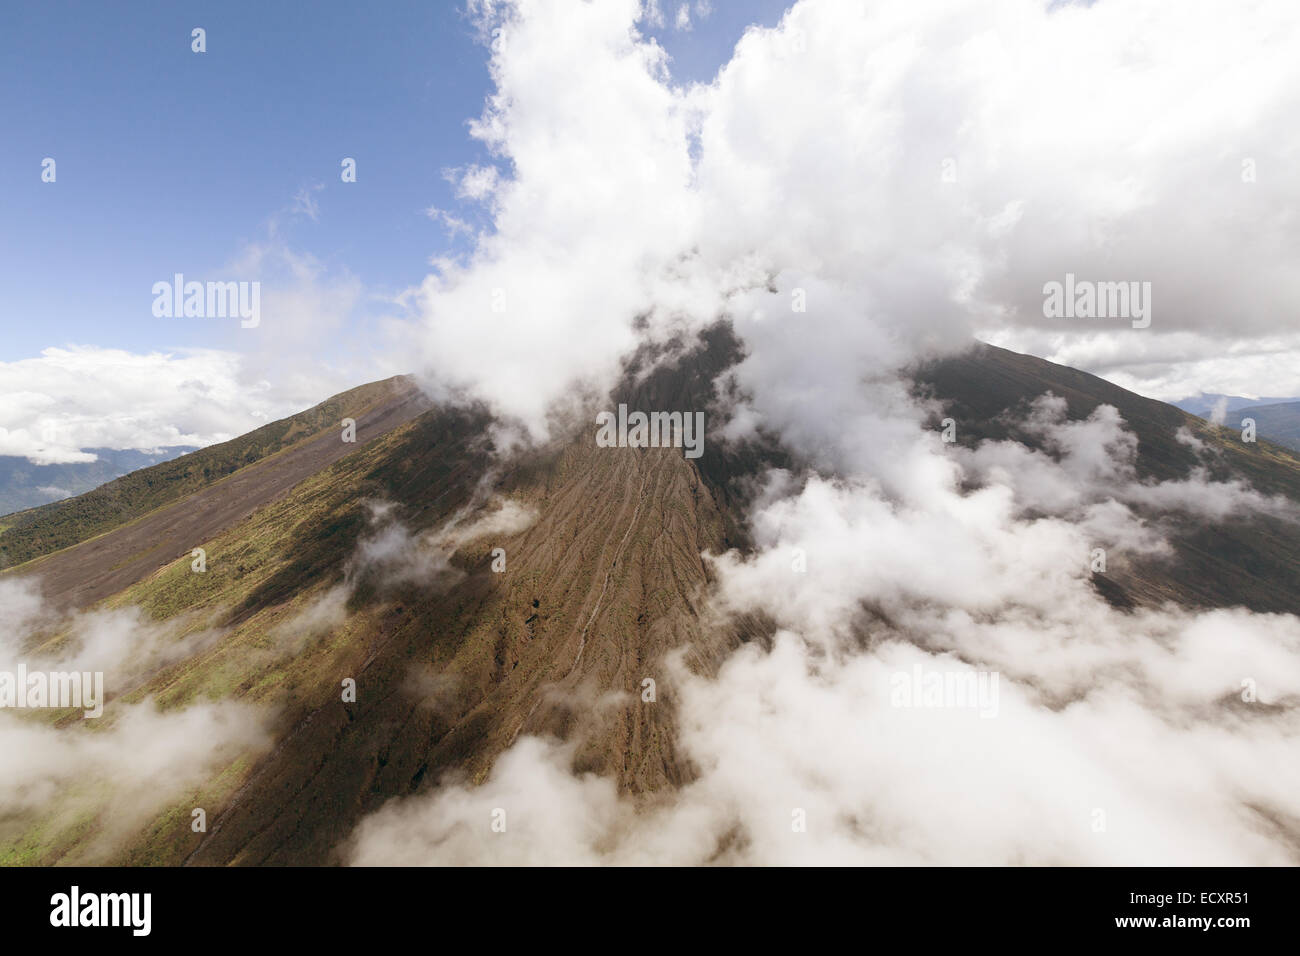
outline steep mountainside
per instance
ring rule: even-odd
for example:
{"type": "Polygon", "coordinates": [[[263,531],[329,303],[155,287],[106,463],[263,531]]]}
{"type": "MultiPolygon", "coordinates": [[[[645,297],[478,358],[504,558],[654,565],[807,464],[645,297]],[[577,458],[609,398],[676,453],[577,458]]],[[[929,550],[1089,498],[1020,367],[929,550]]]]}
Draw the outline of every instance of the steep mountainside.
{"type": "Polygon", "coordinates": [[[269,424],[242,437],[125,476],[81,496],[10,516],[0,538],[0,566],[21,564],[50,554],[42,563],[27,567],[40,573],[49,597],[59,603],[83,606],[107,596],[190,549],[354,448],[342,440],[341,420],[348,416],[356,421],[356,442],[363,442],[415,417],[429,405],[410,380],[396,377],[345,392],[298,415],[269,424]]]}
{"type": "MultiPolygon", "coordinates": [[[[1191,446],[1177,437],[1183,428],[1215,452],[1209,473],[1216,481],[1242,477],[1261,492],[1300,501],[1300,456],[1266,440],[1245,444],[1237,430],[1213,425],[1176,407],[1139,396],[1087,373],[984,344],[962,355],[929,364],[917,371],[918,390],[942,400],[949,413],[962,423],[957,438],[966,444],[1011,438],[1033,443],[1010,424],[1034,397],[1050,392],[1067,400],[1070,419],[1084,419],[1102,403],[1116,407],[1139,443],[1137,470],[1142,478],[1160,481],[1184,480],[1201,461],[1191,446]]],[[[1158,604],[1166,600],[1202,607],[1242,605],[1261,611],[1300,612],[1300,548],[1296,548],[1296,524],[1259,517],[1213,523],[1185,523],[1168,530],[1177,553],[1175,561],[1149,561],[1113,571],[1095,582],[1115,604],[1158,604]]]]}
{"type": "MultiPolygon", "coordinates": [[[[392,797],[414,793],[452,774],[477,782],[520,733],[554,733],[575,743],[575,765],[614,778],[623,791],[644,797],[691,780],[694,770],[677,749],[670,658],[679,649],[688,668],[711,674],[739,642],[765,638],[764,622],[745,620],[721,630],[703,619],[709,573],[700,553],[744,546],[745,479],[766,463],[789,464],[777,451],[731,450],[711,441],[698,461],[684,458],[680,449],[596,448],[593,427],[584,424],[544,447],[509,456],[493,455],[491,419],[480,409],[425,408],[407,381],[377,382],[358,418],[358,444],[339,442],[336,419],[360,402],[349,392],[318,407],[317,428],[301,441],[281,444],[224,475],[189,472],[170,493],[137,506],[125,488],[154,489],[163,473],[128,475],[115,511],[79,498],[28,520],[9,546],[45,555],[8,573],[39,575],[48,594],[65,606],[136,607],[191,650],[111,689],[104,725],[114,720],[112,703],[154,699],[167,711],[195,701],[234,699],[258,705],[268,716],[271,746],[237,754],[197,789],[176,799],[126,840],[95,841],[113,825],[110,807],[61,795],[36,814],[0,821],[0,863],[77,862],[229,864],[334,862],[357,821],[392,797]],[[207,808],[208,832],[194,833],[189,824],[192,807],[207,808]],[[525,519],[492,524],[502,500],[525,519]],[[191,571],[189,549],[202,546],[208,571],[191,571]],[[48,554],[71,526],[82,543],[48,554]],[[659,687],[655,706],[640,702],[646,677],[659,687]],[[341,682],[356,680],[356,702],[341,700],[341,682]]],[[[1300,501],[1300,460],[1268,443],[1244,447],[1224,430],[1076,371],[998,349],[981,348],[918,370],[918,388],[942,399],[963,422],[963,441],[1012,436],[1001,414],[1049,390],[1069,401],[1071,416],[1084,417],[1100,402],[1115,404],[1140,438],[1140,471],[1153,477],[1184,477],[1196,460],[1175,433],[1186,427],[1220,450],[1220,469],[1300,501]]],[[[1186,530],[1177,562],[1134,568],[1102,588],[1120,605],[1173,599],[1299,611],[1300,574],[1290,525],[1262,523],[1186,530]]],[[[707,349],[645,374],[635,367],[611,402],[660,409],[707,408],[713,377],[735,357],[735,344],[719,330],[707,349]]],[[[59,624],[40,634],[41,647],[58,647],[67,629],[59,624]]],[[[66,725],[75,719],[54,711],[41,719],[66,725]]]]}

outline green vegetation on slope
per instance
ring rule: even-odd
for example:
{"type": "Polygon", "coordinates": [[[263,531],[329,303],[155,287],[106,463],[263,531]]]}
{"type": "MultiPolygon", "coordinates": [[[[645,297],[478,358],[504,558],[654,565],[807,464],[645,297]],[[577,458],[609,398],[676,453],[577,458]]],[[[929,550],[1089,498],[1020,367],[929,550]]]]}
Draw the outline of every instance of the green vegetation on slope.
{"type": "MultiPolygon", "coordinates": [[[[215,635],[193,654],[162,666],[128,687],[112,687],[104,717],[83,726],[74,716],[65,733],[109,732],[123,709],[113,702],[136,703],[151,699],[165,712],[207,701],[236,700],[262,707],[280,740],[324,702],[337,702],[340,676],[359,675],[374,646],[391,630],[393,616],[408,616],[383,604],[353,599],[347,617],[312,621],[310,612],[343,577],[345,566],[366,526],[365,501],[422,499],[401,513],[413,530],[438,523],[464,502],[482,472],[483,459],[474,452],[484,420],[461,413],[434,411],[397,428],[297,485],[288,493],[204,545],[209,555],[206,573],[194,574],[187,557],[174,562],[105,602],[108,607],[138,607],[152,620],[169,623],[168,640],[179,642],[207,630],[215,635]]],[[[197,839],[189,827],[189,809],[200,806],[220,810],[248,777],[258,755],[243,753],[194,792],[184,793],[146,825],[145,836],[126,850],[97,838],[111,830],[113,793],[62,793],[34,817],[0,822],[0,865],[104,862],[102,854],[111,849],[117,862],[175,865],[183,860],[197,839]]],[[[43,710],[34,717],[50,723],[69,719],[65,712],[43,710]]],[[[62,631],[51,636],[46,650],[68,636],[62,631]]]]}
{"type": "Polygon", "coordinates": [[[303,412],[266,425],[240,437],[126,475],[82,495],[6,516],[4,529],[0,533],[0,568],[11,567],[92,538],[212,484],[244,467],[267,458],[328,428],[337,428],[342,417],[355,417],[406,383],[401,376],[345,391],[303,412]]]}

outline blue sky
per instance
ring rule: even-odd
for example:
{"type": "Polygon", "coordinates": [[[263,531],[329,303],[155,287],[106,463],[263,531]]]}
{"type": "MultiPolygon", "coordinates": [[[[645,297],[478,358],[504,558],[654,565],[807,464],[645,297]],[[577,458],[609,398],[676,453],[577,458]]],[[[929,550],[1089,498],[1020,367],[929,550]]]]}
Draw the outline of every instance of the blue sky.
{"type": "Polygon", "coordinates": [[[968,334],[1089,371],[1163,401],[1199,393],[1300,395],[1293,256],[1296,83],[1282,51],[1295,18],[1280,4],[1263,21],[1131,11],[1123,3],[914,5],[904,0],[803,0],[786,16],[786,0],[658,0],[658,18],[632,1],[528,0],[496,62],[509,101],[492,116],[514,161],[488,203],[458,198],[465,170],[508,163],[470,133],[496,86],[475,22],[455,3],[236,3],[6,4],[0,14],[0,453],[44,462],[85,460],[81,449],[210,444],[299,410],[349,386],[404,371],[491,401],[494,411],[534,422],[577,381],[607,376],[642,333],[634,325],[652,303],[663,322],[709,322],[736,308],[730,274],[757,252],[777,269],[835,283],[846,331],[883,308],[905,336],[968,334]],[[1064,325],[1043,316],[1043,282],[1092,271],[1109,280],[1151,280],[1160,312],[1148,336],[1121,327],[1064,325]],[[192,281],[259,280],[264,320],[254,335],[232,320],[154,317],[154,285],[179,273],[192,281]],[[659,73],[657,51],[627,41],[630,31],[651,36],[669,56],[670,83],[659,73]],[[488,304],[505,285],[513,288],[508,316],[488,304]],[[357,160],[357,183],[340,182],[342,158],[357,160]],[[684,249],[700,252],[690,277],[678,272],[684,249]],[[961,177],[941,179],[940,165],[960,156],[961,177]],[[738,49],[747,26],[777,26],[738,49]],[[41,182],[43,158],[57,162],[57,182],[41,182]],[[206,52],[191,51],[193,28],[206,30],[206,52]]]}
{"type": "MultiPolygon", "coordinates": [[[[277,4],[256,2],[8,4],[0,18],[0,118],[6,133],[0,151],[0,282],[5,290],[0,361],[36,356],[44,347],[77,344],[141,351],[193,347],[239,348],[240,340],[227,326],[153,318],[150,287],[178,271],[199,279],[228,277],[221,271],[246,244],[264,241],[271,231],[289,247],[315,257],[326,271],[353,275],[366,291],[360,310],[423,279],[431,256],[460,251],[467,240],[424,214],[431,205],[486,227],[481,209],[463,207],[442,171],[493,159],[466,129],[491,89],[486,54],[460,4],[426,2],[277,4]],[[341,158],[357,159],[357,183],[340,183],[341,158]],[[316,205],[316,219],[296,210],[294,197],[305,190],[316,205]],[[41,182],[41,161],[48,156],[57,162],[57,182],[41,182]],[[191,52],[191,29],[206,29],[207,52],[191,52]]],[[[785,4],[714,1],[708,18],[693,17],[690,31],[674,29],[675,4],[665,4],[665,26],[651,29],[671,55],[674,78],[706,81],[725,60],[748,23],[776,24],[785,4]]]]}

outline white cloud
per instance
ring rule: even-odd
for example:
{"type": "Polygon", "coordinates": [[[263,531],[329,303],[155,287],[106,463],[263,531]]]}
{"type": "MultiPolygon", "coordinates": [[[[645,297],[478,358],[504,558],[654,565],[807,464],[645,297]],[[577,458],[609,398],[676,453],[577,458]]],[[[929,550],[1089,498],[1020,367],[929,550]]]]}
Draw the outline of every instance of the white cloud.
{"type": "Polygon", "coordinates": [[[426,209],[425,214],[431,220],[442,224],[446,229],[448,235],[453,238],[459,234],[471,234],[474,230],[465,220],[435,206],[431,206],[426,209]]]}
{"type": "Polygon", "coordinates": [[[203,701],[163,712],[150,700],[128,703],[122,698],[158,667],[184,658],[220,639],[220,632],[198,631],[178,640],[174,625],[152,623],[135,608],[96,611],[65,616],[42,604],[36,579],[0,579],[0,670],[13,673],[21,661],[29,672],[103,672],[100,716],[57,726],[31,719],[34,712],[0,709],[0,808],[8,824],[6,840],[43,820],[47,830],[90,816],[96,823],[72,852],[82,861],[97,862],[108,857],[169,802],[202,785],[241,755],[256,757],[271,744],[262,710],[234,701],[203,701]],[[67,634],[57,646],[31,647],[51,634],[67,634]]]}
{"type": "Polygon", "coordinates": [[[305,185],[298,190],[293,199],[292,213],[305,216],[314,222],[319,220],[319,203],[314,195],[324,189],[323,184],[318,184],[305,185]]]}
{"type": "Polygon", "coordinates": [[[485,202],[491,198],[500,181],[500,174],[495,166],[472,164],[463,168],[444,171],[444,177],[456,187],[456,194],[458,198],[481,202],[485,202]]]}
{"type": "Polygon", "coordinates": [[[515,177],[499,181],[488,173],[496,231],[482,238],[469,265],[451,265],[425,281],[415,299],[424,324],[415,346],[432,375],[427,380],[433,393],[447,396],[467,387],[485,396],[499,413],[520,419],[537,435],[546,431],[546,405],[570,393],[574,379],[606,382],[617,370],[619,357],[638,341],[632,324],[647,295],[645,270],[675,258],[694,216],[686,189],[691,176],[684,112],[674,93],[661,82],[666,60],[661,48],[632,39],[640,6],[631,0],[585,5],[535,4],[496,38],[492,71],[499,90],[472,131],[494,151],[512,158],[515,177]]]}
{"type": "MultiPolygon", "coordinates": [[[[1300,105],[1300,69],[1286,53],[1300,26],[1284,2],[1260,2],[1250,17],[1209,1],[1174,10],[1154,0],[1057,8],[1011,0],[930,4],[799,2],[776,29],[750,29],[714,83],[682,89],[672,84],[662,49],[635,29],[643,8],[631,0],[579,7],[540,0],[493,5],[492,71],[499,90],[473,132],[511,165],[511,178],[492,178],[495,232],[466,267],[450,267],[425,282],[418,299],[429,380],[467,390],[544,431],[538,409],[565,399],[576,379],[604,388],[633,343],[706,323],[721,309],[783,325],[870,320],[895,352],[958,346],[973,332],[1058,338],[1058,357],[1073,343],[1108,340],[1114,353],[1160,350],[1177,335],[1200,337],[1192,358],[1222,356],[1224,342],[1245,359],[1235,377],[1281,395],[1293,393],[1295,347],[1275,344],[1299,334],[1300,282],[1286,253],[1300,238],[1289,211],[1300,198],[1300,183],[1282,173],[1300,142],[1292,117],[1300,105]],[[1085,278],[1152,282],[1152,328],[1123,328],[1124,322],[1044,319],[1042,286],[1069,271],[1085,278]],[[789,293],[814,280],[822,289],[805,316],[790,314],[789,293]],[[756,294],[774,273],[781,297],[756,294]],[[1255,181],[1243,182],[1243,160],[1254,162],[1255,181]]],[[[1175,398],[1167,367],[1113,368],[1117,382],[1175,398]]],[[[1226,384],[1225,370],[1204,365],[1199,370],[1226,384]]],[[[1103,362],[1079,353],[1077,363],[1102,369],[1103,362]]]]}
{"type": "Polygon", "coordinates": [[[347,576],[349,588],[363,575],[377,571],[383,588],[416,583],[427,587],[448,588],[465,575],[451,563],[452,556],[466,543],[490,535],[506,537],[516,534],[530,526],[537,518],[536,510],[509,499],[481,501],[476,498],[436,528],[422,533],[413,532],[399,520],[392,503],[380,501],[367,502],[371,529],[360,541],[349,564],[347,576]]]}
{"type": "Polygon", "coordinates": [[[713,556],[716,613],[761,611],[779,628],[771,650],[748,644],[713,679],[677,674],[682,749],[700,771],[697,781],[639,813],[606,780],[571,774],[572,750],[523,738],[477,789],[452,780],[431,794],[392,804],[362,824],[351,849],[355,862],[1294,863],[1286,821],[1300,818],[1295,748],[1300,737],[1300,619],[1245,611],[1114,610],[1093,590],[1088,558],[1100,537],[1118,560],[1168,547],[1134,507],[1218,516],[1276,506],[1239,484],[1137,482],[1133,441],[1112,409],[1070,424],[1049,399],[1024,424],[1052,455],[998,443],[972,452],[944,449],[897,372],[915,357],[964,345],[975,330],[1059,337],[1058,349],[1181,350],[1198,361],[1216,336],[1247,355],[1294,333],[1300,286],[1290,259],[1300,181],[1279,173],[1299,146],[1300,64],[1289,54],[1300,25],[1286,2],[1259,2],[1250,15],[1210,2],[1172,7],[1149,0],[1054,9],[1013,0],[859,4],[804,0],[774,30],[750,29],[712,85],[674,88],[660,47],[637,34],[638,3],[570,6],[526,0],[496,10],[491,72],[499,88],[474,132],[515,170],[492,190],[496,230],[466,262],[427,279],[417,298],[427,378],[448,394],[471,394],[544,436],[550,412],[582,390],[607,388],[631,347],[730,316],[745,347],[729,438],[764,427],[814,471],[772,475],[750,518],[756,551],[713,556]],[[1041,287],[1069,271],[1088,278],[1153,282],[1154,321],[1148,330],[1044,319],[1041,287]],[[916,667],[1002,674],[999,716],[892,706],[889,678],[916,667]],[[496,807],[517,823],[501,835],[487,826],[496,807]],[[1244,183],[1241,159],[1254,159],[1260,177],[1244,183]],[[1262,706],[1243,699],[1243,681],[1257,685],[1262,706]],[[793,811],[807,811],[807,833],[792,831],[793,811]]]}
{"type": "Polygon", "coordinates": [[[361,282],[348,271],[330,267],[278,238],[274,219],[264,239],[246,244],[215,276],[222,281],[260,282],[260,320],[255,328],[241,329],[239,321],[211,318],[161,318],[160,323],[202,322],[218,347],[155,350],[145,353],[85,344],[45,348],[38,357],[0,363],[0,455],[23,456],[38,464],[94,461],[95,456],[81,450],[94,447],[151,449],[179,445],[205,445],[233,438],[276,419],[297,413],[348,387],[407,370],[397,358],[383,353],[387,343],[364,338],[361,330],[351,325],[363,298],[361,282]]]}
{"type": "Polygon", "coordinates": [[[0,454],[24,456],[37,464],[90,461],[95,457],[79,449],[97,447],[146,449],[179,445],[205,445],[231,438],[303,407],[303,398],[278,392],[267,383],[246,377],[240,355],[220,350],[181,350],[141,354],[89,346],[44,349],[39,357],[0,364],[0,454]]]}
{"type": "Polygon", "coordinates": [[[642,20],[647,26],[659,28],[663,27],[665,23],[664,15],[660,6],[658,0],[646,0],[643,9],[642,16],[642,20]]]}

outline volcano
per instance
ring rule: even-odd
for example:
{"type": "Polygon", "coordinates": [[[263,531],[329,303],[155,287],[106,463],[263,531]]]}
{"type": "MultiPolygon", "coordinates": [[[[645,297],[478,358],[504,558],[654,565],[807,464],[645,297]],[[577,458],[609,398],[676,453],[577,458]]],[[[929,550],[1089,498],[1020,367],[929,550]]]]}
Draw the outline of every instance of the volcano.
{"type": "MultiPolygon", "coordinates": [[[[709,438],[698,458],[673,447],[601,447],[595,426],[583,422],[540,446],[503,448],[487,408],[435,406],[408,376],[359,387],[243,437],[132,473],[85,494],[6,517],[0,538],[5,580],[30,582],[51,611],[29,642],[33,654],[61,647],[76,616],[132,609],[174,649],[108,687],[108,706],[152,700],[166,714],[198,701],[239,701],[271,715],[267,740],[229,754],[195,785],[120,834],[110,807],[80,793],[0,819],[0,861],[29,864],[80,863],[238,865],[338,863],[357,823],[393,798],[421,793],[450,778],[473,785],[486,779],[498,757],[525,734],[572,741],[574,769],[614,781],[620,792],[643,804],[688,785],[700,770],[679,745],[680,715],[668,694],[654,707],[639,706],[656,674],[662,688],[670,657],[698,675],[715,675],[738,646],[771,639],[772,623],[755,614],[720,620],[708,608],[713,575],[704,555],[752,548],[746,516],[763,469],[800,467],[775,440],[735,446],[709,438]],[[491,503],[503,501],[526,519],[504,520],[491,503]],[[342,440],[345,418],[355,420],[355,443],[342,440]]],[[[1048,393],[1064,401],[1071,422],[1111,405],[1137,440],[1137,474],[1154,482],[1186,479],[1209,458],[1218,480],[1240,479],[1264,494],[1300,503],[1300,457],[1266,441],[1243,443],[1237,433],[1068,367],[984,345],[910,369],[914,394],[962,423],[958,444],[1037,441],[1017,424],[1032,401],[1048,393]]],[[[1273,515],[1186,523],[1170,531],[1173,552],[1124,562],[1092,577],[1105,601],[1128,612],[1168,605],[1300,613],[1300,564],[1293,523],[1273,515]]],[[[708,409],[720,374],[737,359],[737,344],[722,326],[682,359],[631,366],[605,408],[708,409]]],[[[56,711],[47,722],[61,733],[81,733],[77,716],[56,711]]]]}

